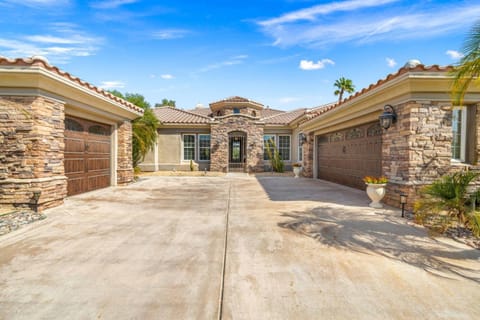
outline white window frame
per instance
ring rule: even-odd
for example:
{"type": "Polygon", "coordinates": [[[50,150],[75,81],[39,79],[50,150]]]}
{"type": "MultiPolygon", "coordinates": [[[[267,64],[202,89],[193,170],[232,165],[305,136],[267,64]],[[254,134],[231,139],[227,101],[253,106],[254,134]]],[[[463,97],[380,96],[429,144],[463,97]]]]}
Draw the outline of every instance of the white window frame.
{"type": "Polygon", "coordinates": [[[264,142],[271,139],[267,139],[266,141],[265,137],[272,137],[275,144],[276,146],[276,135],[274,134],[264,134],[263,137],[263,151],[264,155],[263,157],[263,161],[271,161],[271,159],[265,159],[267,154],[266,149],[266,143],[264,142]]]}
{"type": "Polygon", "coordinates": [[[192,133],[186,133],[182,134],[182,161],[188,161],[193,160],[191,161],[196,161],[197,153],[197,149],[196,144],[198,139],[196,138],[196,134],[192,133]],[[194,137],[194,141],[193,148],[194,148],[193,153],[193,159],[185,159],[185,144],[184,137],[187,136],[192,136],[194,137]]]}
{"type": "Polygon", "coordinates": [[[292,142],[291,135],[279,134],[278,133],[278,137],[277,141],[278,141],[277,145],[277,149],[281,150],[280,149],[280,137],[288,137],[288,143],[289,141],[288,150],[288,159],[284,159],[282,158],[283,161],[287,161],[287,162],[291,161],[292,155],[292,142]]]}
{"type": "Polygon", "coordinates": [[[197,158],[199,162],[209,162],[211,161],[211,134],[204,133],[206,134],[198,134],[197,145],[198,143],[198,154],[197,158]],[[210,140],[210,144],[208,148],[210,150],[209,157],[210,155],[210,159],[206,160],[204,160],[200,159],[201,152],[200,151],[201,149],[200,144],[201,136],[208,136],[210,137],[209,142],[210,140]]]}
{"type": "Polygon", "coordinates": [[[298,146],[297,147],[297,159],[299,162],[303,162],[303,146],[301,142],[302,140],[302,134],[304,133],[298,133],[297,138],[297,142],[298,146]]]}
{"type": "MultiPolygon", "coordinates": [[[[466,151],[467,129],[467,114],[468,114],[466,105],[462,107],[455,107],[452,109],[452,113],[455,111],[459,111],[461,112],[461,116],[460,120],[461,122],[460,139],[460,158],[453,158],[453,149],[452,152],[452,157],[451,161],[454,162],[465,162],[466,160],[466,151]]],[[[453,114],[452,116],[452,134],[453,132],[453,114]]]]}

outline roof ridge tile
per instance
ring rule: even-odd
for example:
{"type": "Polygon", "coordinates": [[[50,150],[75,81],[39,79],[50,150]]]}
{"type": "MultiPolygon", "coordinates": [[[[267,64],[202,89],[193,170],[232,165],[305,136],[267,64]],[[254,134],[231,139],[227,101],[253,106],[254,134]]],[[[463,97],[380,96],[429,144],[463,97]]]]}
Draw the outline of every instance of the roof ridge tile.
{"type": "Polygon", "coordinates": [[[74,82],[90,90],[98,93],[111,100],[115,101],[128,108],[139,113],[143,113],[145,111],[143,109],[121,98],[115,99],[112,98],[113,95],[107,91],[70,74],[68,72],[61,70],[57,67],[52,65],[44,58],[39,56],[35,56],[28,58],[16,58],[10,59],[6,57],[0,56],[0,66],[2,65],[13,66],[17,65],[24,66],[37,66],[54,73],[69,80],[69,81],[74,82]]]}

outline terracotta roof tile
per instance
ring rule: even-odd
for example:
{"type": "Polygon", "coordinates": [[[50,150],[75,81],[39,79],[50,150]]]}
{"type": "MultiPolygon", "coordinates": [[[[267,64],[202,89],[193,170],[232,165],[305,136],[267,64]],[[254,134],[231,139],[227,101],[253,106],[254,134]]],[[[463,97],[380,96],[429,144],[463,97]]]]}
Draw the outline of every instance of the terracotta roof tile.
{"type": "Polygon", "coordinates": [[[67,72],[63,71],[58,68],[54,66],[50,65],[46,58],[36,56],[29,58],[23,58],[9,59],[5,57],[0,56],[0,66],[30,66],[39,67],[56,74],[61,76],[66,79],[70,81],[78,84],[92,91],[100,94],[106,97],[111,100],[116,102],[140,114],[144,112],[143,109],[125,100],[115,96],[108,92],[102,89],[80,79],[74,76],[67,72]]]}
{"type": "Polygon", "coordinates": [[[252,100],[237,96],[233,96],[225,99],[220,100],[215,102],[210,103],[213,104],[214,104],[222,102],[253,102],[259,104],[261,104],[252,100]]]}
{"type": "Polygon", "coordinates": [[[280,113],[261,119],[262,120],[267,124],[279,124],[288,125],[288,124],[306,113],[307,109],[303,108],[304,109],[299,109],[288,112],[280,113]]]}
{"type": "Polygon", "coordinates": [[[286,111],[269,108],[265,108],[260,111],[260,117],[263,118],[272,117],[270,116],[277,115],[283,113],[287,112],[286,111]]]}
{"type": "Polygon", "coordinates": [[[211,122],[211,118],[197,114],[192,113],[192,112],[170,107],[159,107],[153,109],[155,114],[161,123],[166,124],[207,124],[211,122]]]}
{"type": "Polygon", "coordinates": [[[212,112],[210,108],[203,107],[201,108],[197,108],[189,110],[187,110],[188,112],[203,116],[208,117],[210,117],[212,114],[212,112]]]}
{"type": "Polygon", "coordinates": [[[414,71],[441,72],[448,72],[453,70],[454,66],[442,66],[436,65],[426,66],[422,64],[419,64],[414,66],[410,66],[406,65],[398,70],[396,73],[390,74],[383,79],[378,80],[375,84],[371,84],[367,87],[344,99],[340,102],[335,102],[337,103],[327,105],[319,110],[308,115],[306,120],[302,122],[307,122],[333,109],[339,107],[347,102],[352,100],[390,81],[391,81],[408,72],[414,71]]]}

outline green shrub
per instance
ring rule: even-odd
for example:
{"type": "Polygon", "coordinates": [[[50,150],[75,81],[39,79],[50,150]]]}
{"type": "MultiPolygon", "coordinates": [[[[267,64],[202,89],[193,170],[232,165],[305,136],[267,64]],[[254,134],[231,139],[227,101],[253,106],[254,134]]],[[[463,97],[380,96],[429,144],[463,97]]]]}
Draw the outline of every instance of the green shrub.
{"type": "Polygon", "coordinates": [[[267,155],[269,159],[271,162],[272,169],[276,172],[284,172],[284,162],[278,150],[274,141],[272,140],[267,140],[266,143],[266,149],[267,155]]]}
{"type": "Polygon", "coordinates": [[[475,204],[479,190],[473,191],[474,199],[472,201],[472,194],[468,194],[470,184],[478,178],[480,174],[470,171],[463,171],[443,176],[432,184],[421,189],[421,198],[414,204],[415,222],[428,226],[434,230],[442,233],[452,226],[461,225],[470,229],[475,233],[474,229],[480,230],[480,218],[478,214],[475,210],[475,204]]]}

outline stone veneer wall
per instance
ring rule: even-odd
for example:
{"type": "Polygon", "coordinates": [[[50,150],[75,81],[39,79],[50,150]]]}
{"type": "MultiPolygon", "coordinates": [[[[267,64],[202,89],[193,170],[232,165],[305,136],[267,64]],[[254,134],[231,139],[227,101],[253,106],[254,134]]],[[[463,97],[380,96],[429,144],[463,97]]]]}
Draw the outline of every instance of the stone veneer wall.
{"type": "Polygon", "coordinates": [[[400,193],[408,194],[407,210],[412,210],[415,201],[418,197],[419,189],[435,180],[452,169],[451,162],[451,143],[452,139],[451,120],[451,111],[442,110],[440,104],[435,102],[419,102],[412,101],[394,106],[398,116],[397,123],[383,133],[382,159],[382,172],[390,179],[387,188],[387,193],[384,199],[386,204],[396,207],[400,206],[399,201],[400,193]]]}
{"type": "Polygon", "coordinates": [[[67,193],[67,180],[64,174],[63,160],[64,156],[64,106],[61,102],[42,97],[4,96],[0,98],[0,206],[31,207],[35,204],[32,199],[34,190],[42,190],[38,205],[39,209],[51,207],[61,204],[67,193]]]}
{"type": "Polygon", "coordinates": [[[313,132],[307,134],[307,137],[305,142],[303,145],[303,173],[302,171],[303,176],[310,178],[313,178],[314,154],[314,149],[315,137],[313,132]]]}
{"type": "Polygon", "coordinates": [[[263,123],[257,123],[254,119],[237,114],[222,118],[217,118],[215,123],[211,124],[211,157],[210,170],[215,171],[228,172],[228,159],[229,137],[229,132],[245,132],[247,139],[246,143],[247,147],[247,168],[248,172],[258,172],[263,171],[263,139],[264,127],[263,123]]]}
{"type": "Polygon", "coordinates": [[[134,177],[132,157],[132,125],[130,121],[124,121],[118,125],[117,130],[117,139],[118,143],[117,158],[117,183],[120,185],[127,184],[133,181],[134,177]]]}

